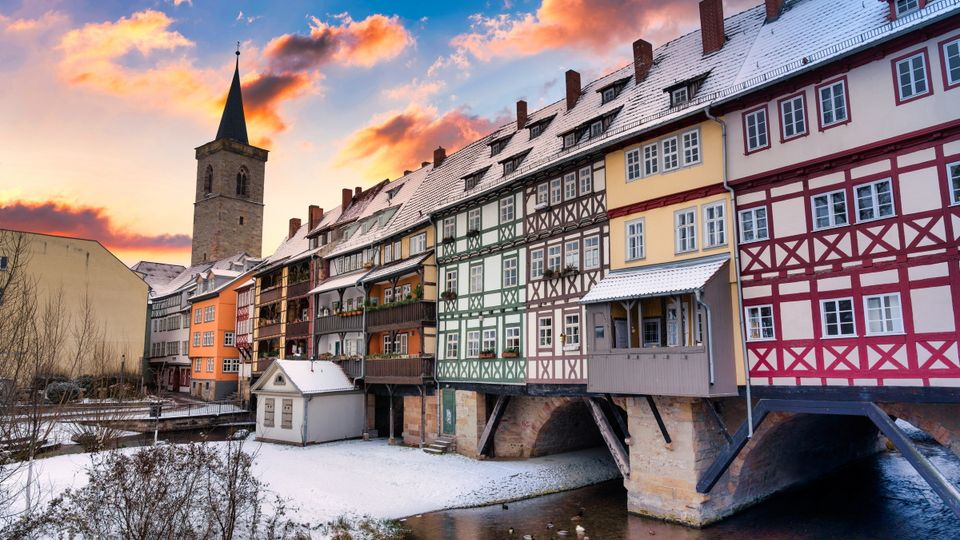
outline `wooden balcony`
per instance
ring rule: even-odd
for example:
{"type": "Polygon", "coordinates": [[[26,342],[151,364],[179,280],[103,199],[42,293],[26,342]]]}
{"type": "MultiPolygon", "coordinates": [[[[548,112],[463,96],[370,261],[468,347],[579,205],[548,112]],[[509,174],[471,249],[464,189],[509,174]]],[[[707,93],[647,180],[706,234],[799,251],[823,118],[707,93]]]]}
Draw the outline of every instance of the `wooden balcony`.
{"type": "Polygon", "coordinates": [[[268,304],[279,299],[281,296],[281,286],[276,286],[266,290],[261,291],[259,299],[259,304],[261,305],[268,304]]]}
{"type": "Polygon", "coordinates": [[[306,321],[288,322],[285,326],[285,335],[288,337],[308,336],[310,332],[310,320],[304,320],[306,321]]]}
{"type": "Polygon", "coordinates": [[[281,331],[281,323],[275,323],[273,324],[269,324],[263,325],[258,328],[258,339],[262,339],[280,335],[281,331]]]}
{"type": "Polygon", "coordinates": [[[307,280],[292,284],[287,286],[287,298],[290,299],[298,297],[302,297],[308,293],[310,289],[310,282],[307,280]]]}
{"type": "Polygon", "coordinates": [[[735,368],[731,357],[715,358],[715,384],[711,385],[708,353],[705,347],[695,347],[664,347],[616,349],[610,352],[591,354],[589,358],[588,379],[588,391],[599,393],[702,397],[736,395],[735,368]]]}
{"type": "Polygon", "coordinates": [[[418,301],[413,303],[394,306],[373,310],[367,313],[367,330],[371,332],[386,331],[398,329],[419,327],[425,325],[435,325],[436,317],[436,303],[431,301],[418,301]]]}
{"type": "Polygon", "coordinates": [[[362,315],[353,315],[349,316],[334,316],[318,317],[315,321],[314,329],[316,334],[324,334],[344,332],[362,332],[362,324],[363,320],[362,315]]]}
{"type": "Polygon", "coordinates": [[[340,358],[332,358],[331,361],[341,367],[345,374],[352,380],[357,378],[361,373],[361,368],[362,360],[358,358],[352,358],[348,359],[340,358]]]}
{"type": "Polygon", "coordinates": [[[433,357],[423,356],[419,357],[399,358],[365,358],[364,379],[366,383],[377,384],[421,384],[425,381],[433,379],[435,361],[433,357]]]}
{"type": "Polygon", "coordinates": [[[252,374],[262,374],[277,358],[260,358],[253,360],[252,365],[252,374]]]}

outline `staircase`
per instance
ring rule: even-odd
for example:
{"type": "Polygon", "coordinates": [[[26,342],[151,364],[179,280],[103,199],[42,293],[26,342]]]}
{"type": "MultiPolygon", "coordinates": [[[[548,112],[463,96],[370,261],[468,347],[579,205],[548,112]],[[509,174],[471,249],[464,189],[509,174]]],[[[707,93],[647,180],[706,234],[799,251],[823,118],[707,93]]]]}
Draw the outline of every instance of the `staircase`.
{"type": "Polygon", "coordinates": [[[441,455],[456,449],[455,437],[443,435],[437,438],[431,443],[423,448],[424,452],[434,455],[441,455]]]}

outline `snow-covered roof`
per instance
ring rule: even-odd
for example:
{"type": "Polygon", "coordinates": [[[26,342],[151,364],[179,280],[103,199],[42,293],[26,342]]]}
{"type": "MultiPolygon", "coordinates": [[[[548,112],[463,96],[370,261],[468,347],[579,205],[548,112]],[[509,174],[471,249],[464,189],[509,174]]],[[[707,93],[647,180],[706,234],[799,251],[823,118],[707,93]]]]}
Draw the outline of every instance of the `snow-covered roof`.
{"type": "Polygon", "coordinates": [[[710,278],[729,260],[729,255],[724,255],[681,262],[647,266],[635,269],[612,271],[591,289],[579,302],[586,304],[687,293],[702,289],[710,278]]]}
{"type": "Polygon", "coordinates": [[[303,395],[354,390],[354,386],[338,365],[329,361],[305,360],[276,360],[271,364],[272,372],[265,373],[255,385],[251,391],[255,392],[260,391],[265,384],[273,379],[277,370],[282,371],[288,380],[303,395]]]}
{"type": "Polygon", "coordinates": [[[164,285],[157,288],[154,298],[162,297],[181,292],[194,286],[197,275],[212,269],[232,269],[238,265],[247,265],[250,260],[256,260],[245,254],[241,253],[236,255],[228,257],[215,261],[206,262],[197,264],[185,269],[177,276],[164,285]]]}
{"type": "Polygon", "coordinates": [[[145,282],[150,286],[152,291],[156,290],[157,288],[165,285],[175,278],[187,268],[181,265],[155,262],[149,261],[138,261],[131,269],[142,275],[145,282]]]}
{"type": "Polygon", "coordinates": [[[352,287],[359,283],[367,273],[367,270],[357,272],[353,272],[328,279],[312,290],[308,294],[315,294],[339,289],[341,288],[352,287]]]}
{"type": "Polygon", "coordinates": [[[420,254],[397,263],[380,267],[370,272],[362,281],[366,283],[372,283],[385,278],[404,273],[418,267],[427,258],[432,254],[432,250],[424,254],[420,254]]]}

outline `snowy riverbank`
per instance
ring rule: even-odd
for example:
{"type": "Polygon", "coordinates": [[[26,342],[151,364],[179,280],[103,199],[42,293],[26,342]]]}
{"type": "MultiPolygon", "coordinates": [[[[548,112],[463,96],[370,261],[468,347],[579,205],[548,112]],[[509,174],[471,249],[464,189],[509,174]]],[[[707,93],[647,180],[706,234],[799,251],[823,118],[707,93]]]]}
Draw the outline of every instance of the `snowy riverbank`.
{"type": "MultiPolygon", "coordinates": [[[[436,456],[427,454],[418,449],[387,445],[383,439],[374,441],[345,441],[301,448],[254,442],[247,443],[247,450],[256,453],[254,471],[274,492],[289,500],[290,517],[315,524],[329,521],[343,514],[368,515],[375,518],[392,519],[443,509],[481,505],[530,497],[584,486],[618,477],[619,473],[605,449],[600,448],[520,461],[477,461],[455,454],[436,456]]],[[[86,482],[85,468],[90,462],[90,454],[77,454],[38,460],[40,484],[47,497],[58,494],[68,487],[79,487],[86,482]]]]}

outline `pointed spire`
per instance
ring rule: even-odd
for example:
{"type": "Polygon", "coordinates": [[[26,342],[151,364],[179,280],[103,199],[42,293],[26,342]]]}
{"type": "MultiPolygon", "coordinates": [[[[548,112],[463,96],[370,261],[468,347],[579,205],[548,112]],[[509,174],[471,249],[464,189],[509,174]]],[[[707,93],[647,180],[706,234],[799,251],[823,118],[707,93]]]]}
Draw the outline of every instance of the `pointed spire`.
{"type": "Polygon", "coordinates": [[[239,41],[238,48],[236,52],[237,60],[233,79],[229,90],[216,137],[216,140],[226,138],[235,140],[245,144],[249,144],[246,128],[241,92],[239,72],[239,41]]]}

